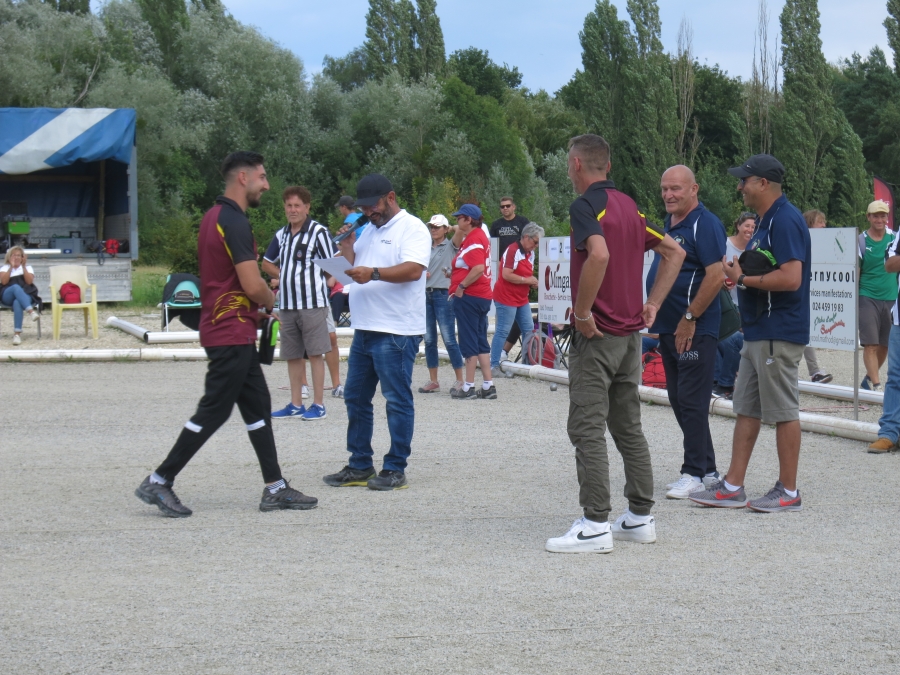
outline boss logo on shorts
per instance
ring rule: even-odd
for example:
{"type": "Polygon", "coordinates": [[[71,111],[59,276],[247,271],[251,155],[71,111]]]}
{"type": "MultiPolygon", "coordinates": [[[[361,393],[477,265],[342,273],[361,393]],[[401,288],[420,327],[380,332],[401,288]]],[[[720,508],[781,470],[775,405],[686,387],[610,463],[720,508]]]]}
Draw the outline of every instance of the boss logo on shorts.
{"type": "Polygon", "coordinates": [[[679,357],[679,361],[699,361],[699,352],[695,351],[687,351],[682,353],[679,357]]]}

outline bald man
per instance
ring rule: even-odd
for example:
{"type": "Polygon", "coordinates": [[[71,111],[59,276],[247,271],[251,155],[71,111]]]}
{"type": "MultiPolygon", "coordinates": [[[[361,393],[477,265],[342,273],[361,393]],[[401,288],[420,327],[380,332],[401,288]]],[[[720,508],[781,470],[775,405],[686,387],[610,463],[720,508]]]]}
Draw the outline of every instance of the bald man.
{"type": "MultiPolygon", "coordinates": [[[[698,201],[699,186],[692,171],[687,166],[679,165],[668,169],[661,178],[661,193],[667,214],[664,230],[685,250],[685,259],[674,285],[659,310],[650,331],[660,335],[660,350],[666,375],[668,397],[683,435],[684,458],[679,479],[668,485],[667,499],[687,499],[693,493],[703,491],[705,482],[711,484],[718,479],[714,449],[709,429],[708,412],[713,385],[720,321],[719,290],[723,287],[724,277],[721,261],[726,249],[726,233],[722,222],[698,201]]],[[[649,290],[656,279],[659,260],[657,256],[646,279],[649,290]]]]}

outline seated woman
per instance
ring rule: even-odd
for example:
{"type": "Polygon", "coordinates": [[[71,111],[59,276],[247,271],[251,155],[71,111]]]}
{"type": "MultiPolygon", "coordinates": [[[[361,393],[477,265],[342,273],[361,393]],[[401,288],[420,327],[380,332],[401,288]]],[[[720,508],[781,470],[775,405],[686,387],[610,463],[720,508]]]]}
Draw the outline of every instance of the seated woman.
{"type": "Polygon", "coordinates": [[[14,314],[14,330],[13,345],[21,345],[21,336],[24,313],[29,314],[33,321],[37,320],[39,314],[36,301],[28,291],[33,288],[34,274],[33,268],[27,264],[27,257],[23,248],[19,246],[13,246],[6,253],[4,266],[0,266],[0,303],[12,307],[14,314]]]}
{"type": "Polygon", "coordinates": [[[473,204],[463,204],[453,216],[457,218],[457,229],[451,243],[460,249],[453,259],[449,293],[457,323],[459,336],[458,341],[465,364],[465,380],[462,386],[452,388],[449,393],[453,399],[497,399],[497,392],[490,375],[490,347],[487,340],[488,314],[492,298],[490,256],[490,243],[481,228],[483,217],[480,208],[473,204]],[[483,383],[481,389],[476,390],[474,384],[476,362],[481,366],[483,383]]]}
{"type": "Polygon", "coordinates": [[[496,316],[495,321],[495,331],[491,345],[490,363],[492,377],[504,376],[500,369],[501,357],[510,329],[515,322],[523,335],[533,330],[532,316],[529,298],[529,290],[539,284],[534,274],[535,251],[544,232],[543,228],[532,222],[523,227],[519,242],[512,243],[502,255],[499,266],[500,273],[493,290],[493,296],[496,316]]]}

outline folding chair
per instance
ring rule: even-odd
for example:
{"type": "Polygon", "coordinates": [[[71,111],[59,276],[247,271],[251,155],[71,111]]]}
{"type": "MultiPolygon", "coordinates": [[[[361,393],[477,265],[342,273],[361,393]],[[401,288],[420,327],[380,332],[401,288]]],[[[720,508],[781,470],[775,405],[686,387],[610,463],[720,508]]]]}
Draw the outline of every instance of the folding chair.
{"type": "Polygon", "coordinates": [[[87,336],[89,317],[93,328],[92,335],[95,340],[99,338],[98,323],[98,305],[96,285],[88,283],[87,267],[79,265],[60,265],[49,267],[50,277],[50,290],[52,301],[52,313],[54,340],[59,340],[62,312],[71,309],[82,309],[84,316],[85,334],[87,336]],[[65,282],[70,282],[80,287],[82,303],[60,303],[59,292],[61,287],[65,282]],[[91,299],[87,301],[87,293],[89,287],[91,299]]]}
{"type": "Polygon", "coordinates": [[[182,323],[193,330],[199,330],[200,312],[201,308],[200,291],[200,279],[195,275],[183,273],[168,274],[163,293],[163,300],[161,304],[161,325],[163,330],[169,331],[170,321],[179,315],[182,323]]]}

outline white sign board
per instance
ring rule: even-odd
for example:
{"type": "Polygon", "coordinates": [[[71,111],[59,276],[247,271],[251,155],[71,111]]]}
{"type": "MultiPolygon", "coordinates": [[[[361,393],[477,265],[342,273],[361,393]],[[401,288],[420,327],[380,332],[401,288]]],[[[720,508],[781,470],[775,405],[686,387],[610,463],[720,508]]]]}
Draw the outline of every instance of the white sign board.
{"type": "Polygon", "coordinates": [[[647,297],[647,278],[656,254],[652,249],[644,253],[642,279],[642,287],[643,299],[646,304],[647,297]]]}
{"type": "Polygon", "coordinates": [[[570,237],[542,237],[540,241],[538,289],[539,321],[543,323],[569,323],[572,305],[572,294],[570,270],[570,237]]]}
{"type": "Polygon", "coordinates": [[[819,228],[810,230],[812,249],[810,292],[810,346],[847,351],[857,351],[857,300],[858,257],[857,242],[858,231],[854,228],[819,228]]]}

